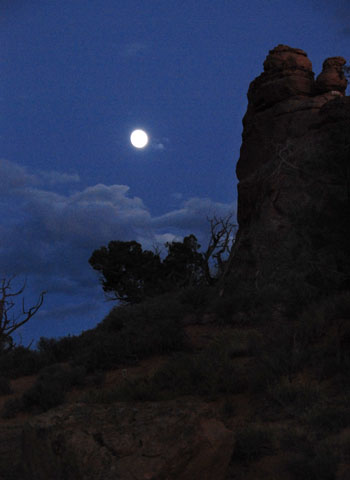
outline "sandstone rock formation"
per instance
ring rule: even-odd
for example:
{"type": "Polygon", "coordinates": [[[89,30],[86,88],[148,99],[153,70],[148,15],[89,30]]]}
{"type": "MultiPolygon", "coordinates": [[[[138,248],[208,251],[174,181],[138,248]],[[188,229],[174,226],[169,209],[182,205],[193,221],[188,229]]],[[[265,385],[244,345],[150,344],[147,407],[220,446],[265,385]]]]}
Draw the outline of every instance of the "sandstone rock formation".
{"type": "Polygon", "coordinates": [[[155,480],[159,479],[176,480],[225,480],[233,449],[233,433],[225,427],[221,421],[215,419],[206,404],[194,400],[190,401],[173,401],[153,403],[96,405],[76,404],[43,414],[29,422],[23,433],[23,456],[24,478],[28,480],[117,480],[155,480]]]}
{"type": "MultiPolygon", "coordinates": [[[[338,141],[333,139],[335,132],[348,132],[350,128],[350,98],[345,96],[347,81],[342,70],[345,60],[341,57],[328,58],[323,65],[323,71],[315,81],[311,63],[303,50],[280,45],[270,51],[264,63],[264,72],[251,83],[248,92],[248,108],[243,120],[242,146],[236,169],[238,180],[238,218],[239,228],[230,262],[231,278],[225,291],[231,293],[237,282],[250,281],[254,290],[270,282],[279,267],[272,259],[277,250],[282,251],[284,247],[293,257],[290,261],[298,261],[296,252],[292,255],[289,245],[293,236],[302,235],[298,222],[306,208],[317,207],[319,211],[329,209],[333,195],[340,196],[346,191],[345,178],[350,171],[340,173],[340,166],[334,163],[334,172],[317,163],[319,159],[332,151],[338,141]],[[343,180],[333,180],[336,172],[343,180]]],[[[349,145],[350,136],[345,141],[349,145]]]]}

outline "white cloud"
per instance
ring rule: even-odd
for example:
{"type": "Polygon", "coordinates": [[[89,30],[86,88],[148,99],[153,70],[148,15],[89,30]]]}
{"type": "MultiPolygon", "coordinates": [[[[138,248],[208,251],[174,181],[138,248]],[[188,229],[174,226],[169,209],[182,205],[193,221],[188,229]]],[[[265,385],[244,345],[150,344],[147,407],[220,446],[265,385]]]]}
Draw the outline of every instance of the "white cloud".
{"type": "Polygon", "coordinates": [[[159,142],[160,143],[156,143],[152,144],[152,147],[154,150],[161,151],[165,150],[165,145],[163,143],[159,142]]]}
{"type": "Polygon", "coordinates": [[[148,46],[145,42],[135,41],[136,42],[131,42],[124,45],[122,47],[120,51],[120,56],[128,58],[137,57],[143,54],[148,50],[148,46]]]}
{"type": "Polygon", "coordinates": [[[43,184],[53,185],[60,184],[72,183],[76,183],[80,182],[80,178],[78,174],[72,174],[62,173],[55,171],[39,171],[38,175],[40,178],[43,184]]]}
{"type": "Polygon", "coordinates": [[[26,168],[2,158],[0,161],[0,195],[6,194],[17,188],[22,188],[26,186],[35,184],[37,180],[36,176],[28,174],[26,168]]]}
{"type": "Polygon", "coordinates": [[[225,216],[234,209],[234,205],[215,202],[208,198],[193,198],[183,202],[181,208],[153,218],[141,198],[131,195],[129,187],[125,185],[109,185],[99,184],[86,187],[72,194],[61,194],[52,190],[62,181],[78,181],[78,177],[54,172],[50,174],[29,173],[27,169],[8,161],[1,161],[0,166],[0,191],[2,214],[0,221],[1,242],[0,249],[0,263],[3,276],[15,275],[28,277],[32,292],[47,290],[49,295],[64,295],[69,301],[73,298],[80,299],[85,296],[96,297],[96,292],[101,290],[96,272],[88,265],[88,260],[94,250],[108,244],[112,240],[135,240],[140,242],[144,248],[151,249],[155,246],[162,247],[166,242],[179,241],[185,236],[193,232],[205,247],[209,231],[208,215],[225,216]],[[44,179],[48,180],[47,185],[43,185],[44,179]]]}
{"type": "Polygon", "coordinates": [[[26,167],[17,164],[6,159],[0,159],[0,195],[19,189],[23,189],[25,187],[29,187],[43,185],[50,185],[50,186],[58,184],[75,183],[79,182],[80,178],[78,174],[61,173],[56,171],[47,171],[41,170],[34,174],[28,172],[26,167]]]}
{"type": "Polygon", "coordinates": [[[182,208],[169,212],[152,220],[152,223],[155,228],[162,228],[166,226],[171,226],[180,230],[187,231],[188,229],[203,231],[207,229],[203,226],[208,224],[208,218],[215,216],[220,217],[224,217],[231,213],[235,214],[235,204],[226,204],[215,202],[208,198],[201,198],[195,197],[183,202],[182,208]]]}

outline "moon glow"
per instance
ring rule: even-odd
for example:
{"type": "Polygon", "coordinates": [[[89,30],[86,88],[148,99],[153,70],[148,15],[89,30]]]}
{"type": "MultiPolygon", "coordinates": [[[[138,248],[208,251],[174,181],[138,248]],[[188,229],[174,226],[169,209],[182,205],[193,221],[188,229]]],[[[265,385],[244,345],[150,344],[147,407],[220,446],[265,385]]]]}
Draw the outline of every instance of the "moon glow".
{"type": "Polygon", "coordinates": [[[130,136],[130,141],[132,145],[136,148],[140,149],[145,147],[148,143],[148,136],[146,132],[140,129],[137,129],[132,132],[130,136]]]}

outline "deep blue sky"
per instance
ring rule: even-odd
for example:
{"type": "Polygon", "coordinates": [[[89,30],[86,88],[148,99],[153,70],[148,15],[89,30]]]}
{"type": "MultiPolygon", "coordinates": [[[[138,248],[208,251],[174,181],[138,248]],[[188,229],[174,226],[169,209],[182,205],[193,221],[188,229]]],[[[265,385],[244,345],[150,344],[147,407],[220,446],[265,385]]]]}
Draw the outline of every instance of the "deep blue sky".
{"type": "Polygon", "coordinates": [[[146,248],[194,232],[204,245],[208,234],[207,215],[223,215],[236,209],[235,165],[239,156],[243,117],[247,104],[246,95],[249,84],[262,70],[262,64],[269,50],[281,43],[304,49],[313,63],[314,71],[318,75],[325,57],[349,54],[350,5],[348,1],[222,0],[2,0],[0,6],[0,205],[0,264],[1,276],[17,275],[16,287],[27,276],[26,305],[30,306],[42,289],[48,291],[43,308],[22,331],[24,345],[43,336],[59,336],[78,333],[97,324],[113,305],[106,302],[96,274],[87,263],[92,251],[112,240],[139,240],[146,248]],[[151,141],[144,151],[135,150],[129,143],[130,132],[139,126],[149,133],[151,141]]]}

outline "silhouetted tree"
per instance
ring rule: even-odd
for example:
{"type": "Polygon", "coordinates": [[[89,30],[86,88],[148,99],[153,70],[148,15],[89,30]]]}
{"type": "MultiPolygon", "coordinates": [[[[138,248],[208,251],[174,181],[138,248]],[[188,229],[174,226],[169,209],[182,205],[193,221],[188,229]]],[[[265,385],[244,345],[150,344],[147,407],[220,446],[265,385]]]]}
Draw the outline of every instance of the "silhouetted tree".
{"type": "Polygon", "coordinates": [[[163,277],[170,289],[177,287],[193,286],[198,284],[203,280],[204,274],[204,262],[202,254],[198,252],[200,246],[195,236],[192,234],[184,238],[183,242],[167,242],[166,246],[168,250],[168,254],[163,263],[163,277]]]}
{"type": "Polygon", "coordinates": [[[25,283],[17,292],[11,293],[11,284],[13,277],[10,279],[2,279],[0,289],[0,354],[5,353],[10,350],[15,346],[12,336],[12,333],[25,324],[35,315],[43,303],[45,291],[42,291],[36,304],[28,309],[25,309],[24,300],[22,298],[22,313],[16,316],[12,314],[11,316],[9,312],[15,305],[13,298],[22,294],[25,288],[25,283]]]}
{"type": "Polygon", "coordinates": [[[110,241],[108,246],[95,250],[89,260],[90,265],[96,270],[101,273],[101,281],[103,289],[106,293],[112,294],[112,298],[127,303],[137,303],[143,300],[147,296],[154,296],[162,292],[161,273],[161,263],[159,255],[147,250],[143,251],[141,245],[135,241],[110,241]]]}
{"type": "Polygon", "coordinates": [[[215,215],[211,218],[207,217],[210,224],[210,236],[208,246],[206,250],[202,255],[203,255],[204,274],[207,282],[210,285],[214,284],[218,279],[222,278],[226,271],[227,263],[233,243],[235,231],[237,226],[232,220],[233,214],[231,213],[224,217],[216,217],[215,215]],[[214,265],[215,271],[212,273],[210,264],[212,259],[214,260],[214,265]]]}
{"type": "Polygon", "coordinates": [[[196,237],[192,234],[184,238],[182,242],[176,241],[166,243],[167,253],[166,257],[161,262],[159,249],[154,252],[147,250],[143,251],[141,245],[135,241],[111,241],[108,245],[94,251],[89,260],[90,265],[101,274],[100,279],[104,290],[111,298],[126,303],[139,303],[147,297],[153,297],[163,293],[181,288],[203,284],[213,284],[225,269],[225,255],[229,254],[232,243],[233,230],[235,226],[231,221],[232,215],[222,218],[214,217],[210,219],[211,233],[207,249],[204,253],[199,251],[200,247],[196,237]],[[210,261],[214,260],[216,268],[216,274],[211,274],[210,261]]]}

